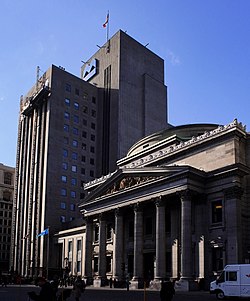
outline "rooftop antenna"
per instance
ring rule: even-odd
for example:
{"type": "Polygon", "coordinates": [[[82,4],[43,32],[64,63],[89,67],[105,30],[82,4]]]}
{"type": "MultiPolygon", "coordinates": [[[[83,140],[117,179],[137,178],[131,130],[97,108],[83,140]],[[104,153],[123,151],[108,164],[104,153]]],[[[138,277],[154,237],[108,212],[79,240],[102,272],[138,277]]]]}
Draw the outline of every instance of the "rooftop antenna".
{"type": "Polygon", "coordinates": [[[36,91],[38,91],[39,75],[40,71],[40,67],[38,65],[37,67],[36,80],[36,91]]]}

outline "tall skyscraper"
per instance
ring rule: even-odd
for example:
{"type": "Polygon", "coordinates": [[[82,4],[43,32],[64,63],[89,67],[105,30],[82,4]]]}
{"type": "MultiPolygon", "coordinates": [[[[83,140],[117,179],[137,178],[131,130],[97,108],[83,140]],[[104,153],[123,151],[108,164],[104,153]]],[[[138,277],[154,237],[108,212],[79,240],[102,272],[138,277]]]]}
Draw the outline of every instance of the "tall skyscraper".
{"type": "Polygon", "coordinates": [[[113,171],[116,161],[124,156],[132,145],[139,139],[154,132],[166,127],[167,123],[166,100],[166,87],[164,83],[164,63],[162,59],[123,32],[119,31],[81,67],[81,77],[77,77],[67,72],[61,67],[52,66],[40,77],[38,71],[37,82],[25,96],[21,97],[18,134],[18,139],[14,205],[14,217],[15,225],[12,232],[12,268],[22,275],[31,276],[48,272],[48,267],[56,267],[61,265],[57,261],[52,240],[53,234],[63,228],[66,222],[81,216],[77,206],[84,197],[83,184],[92,179],[113,171]],[[48,234],[37,236],[46,229],[48,234]]]}

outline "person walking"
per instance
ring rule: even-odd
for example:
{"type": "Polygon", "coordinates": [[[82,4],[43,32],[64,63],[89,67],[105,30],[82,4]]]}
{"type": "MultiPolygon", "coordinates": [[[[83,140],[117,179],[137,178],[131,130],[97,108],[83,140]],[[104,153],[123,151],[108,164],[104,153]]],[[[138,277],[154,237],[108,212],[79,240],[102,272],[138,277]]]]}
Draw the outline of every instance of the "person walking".
{"type": "Polygon", "coordinates": [[[37,282],[38,285],[41,289],[39,294],[35,294],[37,293],[33,291],[32,292],[28,292],[30,299],[37,301],[56,301],[56,293],[51,284],[49,282],[48,283],[44,277],[38,277],[37,282]]]}
{"type": "Polygon", "coordinates": [[[81,296],[81,295],[85,290],[86,284],[85,286],[85,281],[81,279],[81,276],[77,276],[77,277],[73,285],[73,294],[75,298],[75,301],[79,301],[81,296]]]}
{"type": "Polygon", "coordinates": [[[171,301],[175,293],[175,290],[172,282],[170,281],[163,281],[161,285],[160,295],[161,301],[171,301]]]}

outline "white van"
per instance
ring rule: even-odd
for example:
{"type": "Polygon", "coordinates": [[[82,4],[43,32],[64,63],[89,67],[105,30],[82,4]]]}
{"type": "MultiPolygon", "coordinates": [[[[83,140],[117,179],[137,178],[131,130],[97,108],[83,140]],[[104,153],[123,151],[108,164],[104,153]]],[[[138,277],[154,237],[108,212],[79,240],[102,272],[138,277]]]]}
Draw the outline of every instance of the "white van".
{"type": "Polygon", "coordinates": [[[233,297],[231,296],[240,297],[250,297],[250,264],[234,264],[232,265],[226,265],[223,271],[217,280],[210,283],[210,293],[216,294],[217,299],[223,300],[226,297],[233,297]]]}

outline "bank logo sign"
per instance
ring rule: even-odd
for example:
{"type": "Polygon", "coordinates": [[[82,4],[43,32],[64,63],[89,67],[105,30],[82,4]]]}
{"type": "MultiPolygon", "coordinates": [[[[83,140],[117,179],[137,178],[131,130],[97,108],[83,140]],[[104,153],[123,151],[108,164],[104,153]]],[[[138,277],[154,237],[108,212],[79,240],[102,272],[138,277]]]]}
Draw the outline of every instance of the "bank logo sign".
{"type": "Polygon", "coordinates": [[[82,75],[82,79],[86,81],[90,80],[90,79],[98,73],[98,60],[96,59],[92,59],[91,62],[86,64],[84,69],[83,70],[82,75]]]}

